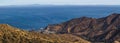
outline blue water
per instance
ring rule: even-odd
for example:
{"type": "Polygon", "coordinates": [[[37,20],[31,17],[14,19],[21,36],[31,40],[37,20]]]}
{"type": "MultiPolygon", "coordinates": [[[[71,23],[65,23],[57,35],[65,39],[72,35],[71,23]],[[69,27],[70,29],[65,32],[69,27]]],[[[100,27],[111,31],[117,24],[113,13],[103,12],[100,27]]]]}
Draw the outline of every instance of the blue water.
{"type": "Polygon", "coordinates": [[[84,16],[96,18],[104,17],[110,14],[115,13],[120,13],[120,6],[28,6],[24,7],[0,7],[0,24],[8,24],[19,28],[26,29],[37,29],[42,28],[48,25],[49,24],[54,24],[64,22],[73,18],[78,18],[82,16],[84,16]]]}

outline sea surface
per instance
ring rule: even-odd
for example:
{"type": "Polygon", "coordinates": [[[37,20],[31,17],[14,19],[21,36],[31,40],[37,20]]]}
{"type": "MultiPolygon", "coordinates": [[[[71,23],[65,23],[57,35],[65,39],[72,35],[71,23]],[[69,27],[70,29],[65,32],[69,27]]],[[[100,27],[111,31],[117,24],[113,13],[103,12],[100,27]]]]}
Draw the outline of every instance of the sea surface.
{"type": "Polygon", "coordinates": [[[70,6],[1,6],[0,9],[0,24],[8,24],[18,28],[25,29],[39,29],[44,28],[48,25],[51,24],[55,24],[67,21],[74,18],[78,18],[84,16],[96,18],[104,17],[109,15],[113,13],[120,13],[120,6],[118,5],[114,6],[116,5],[107,6],[103,5],[105,6],[87,6],[71,5],[72,6],[68,5],[70,6]]]}

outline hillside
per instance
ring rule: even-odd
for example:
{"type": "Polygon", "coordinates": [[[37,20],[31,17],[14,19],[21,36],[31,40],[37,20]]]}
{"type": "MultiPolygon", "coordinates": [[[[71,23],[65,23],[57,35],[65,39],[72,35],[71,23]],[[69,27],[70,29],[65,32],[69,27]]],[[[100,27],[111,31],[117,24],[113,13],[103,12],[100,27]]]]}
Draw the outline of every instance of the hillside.
{"type": "Polygon", "coordinates": [[[50,25],[45,28],[45,31],[51,31],[61,34],[72,34],[83,38],[93,42],[103,42],[107,43],[120,42],[120,14],[114,13],[106,17],[101,18],[97,18],[96,20],[96,18],[84,17],[79,18],[75,18],[66,22],[65,22],[58,24],[54,24],[50,25]]]}
{"type": "Polygon", "coordinates": [[[18,28],[13,27],[7,24],[0,24],[0,43],[120,43],[120,14],[114,13],[106,17],[100,18],[93,18],[87,17],[75,18],[66,22],[65,22],[58,24],[53,24],[46,27],[42,32],[34,31],[30,31],[22,30],[18,28]]]}
{"type": "Polygon", "coordinates": [[[75,36],[70,34],[44,34],[36,32],[30,32],[23,30],[21,30],[17,28],[11,26],[7,24],[0,24],[0,43],[90,43],[90,42],[80,38],[80,37],[75,36]]]}

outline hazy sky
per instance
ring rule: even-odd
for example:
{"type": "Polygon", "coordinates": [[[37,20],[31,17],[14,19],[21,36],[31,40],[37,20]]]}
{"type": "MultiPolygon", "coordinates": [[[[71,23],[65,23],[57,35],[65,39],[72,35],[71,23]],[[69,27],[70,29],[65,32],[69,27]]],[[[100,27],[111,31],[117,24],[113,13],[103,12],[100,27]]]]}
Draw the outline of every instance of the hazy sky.
{"type": "Polygon", "coordinates": [[[35,4],[48,5],[48,4],[51,5],[120,5],[120,0],[0,0],[0,5],[26,5],[35,4]]]}

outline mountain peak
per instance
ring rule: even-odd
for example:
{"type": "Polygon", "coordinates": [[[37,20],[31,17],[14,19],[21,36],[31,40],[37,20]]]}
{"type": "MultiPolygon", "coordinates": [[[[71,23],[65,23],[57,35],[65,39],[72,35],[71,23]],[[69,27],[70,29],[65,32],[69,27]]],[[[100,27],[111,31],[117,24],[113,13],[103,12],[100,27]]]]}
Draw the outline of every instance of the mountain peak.
{"type": "Polygon", "coordinates": [[[117,23],[117,20],[118,22],[120,18],[120,14],[116,13],[114,13],[106,17],[107,24],[116,23],[117,23]]]}

